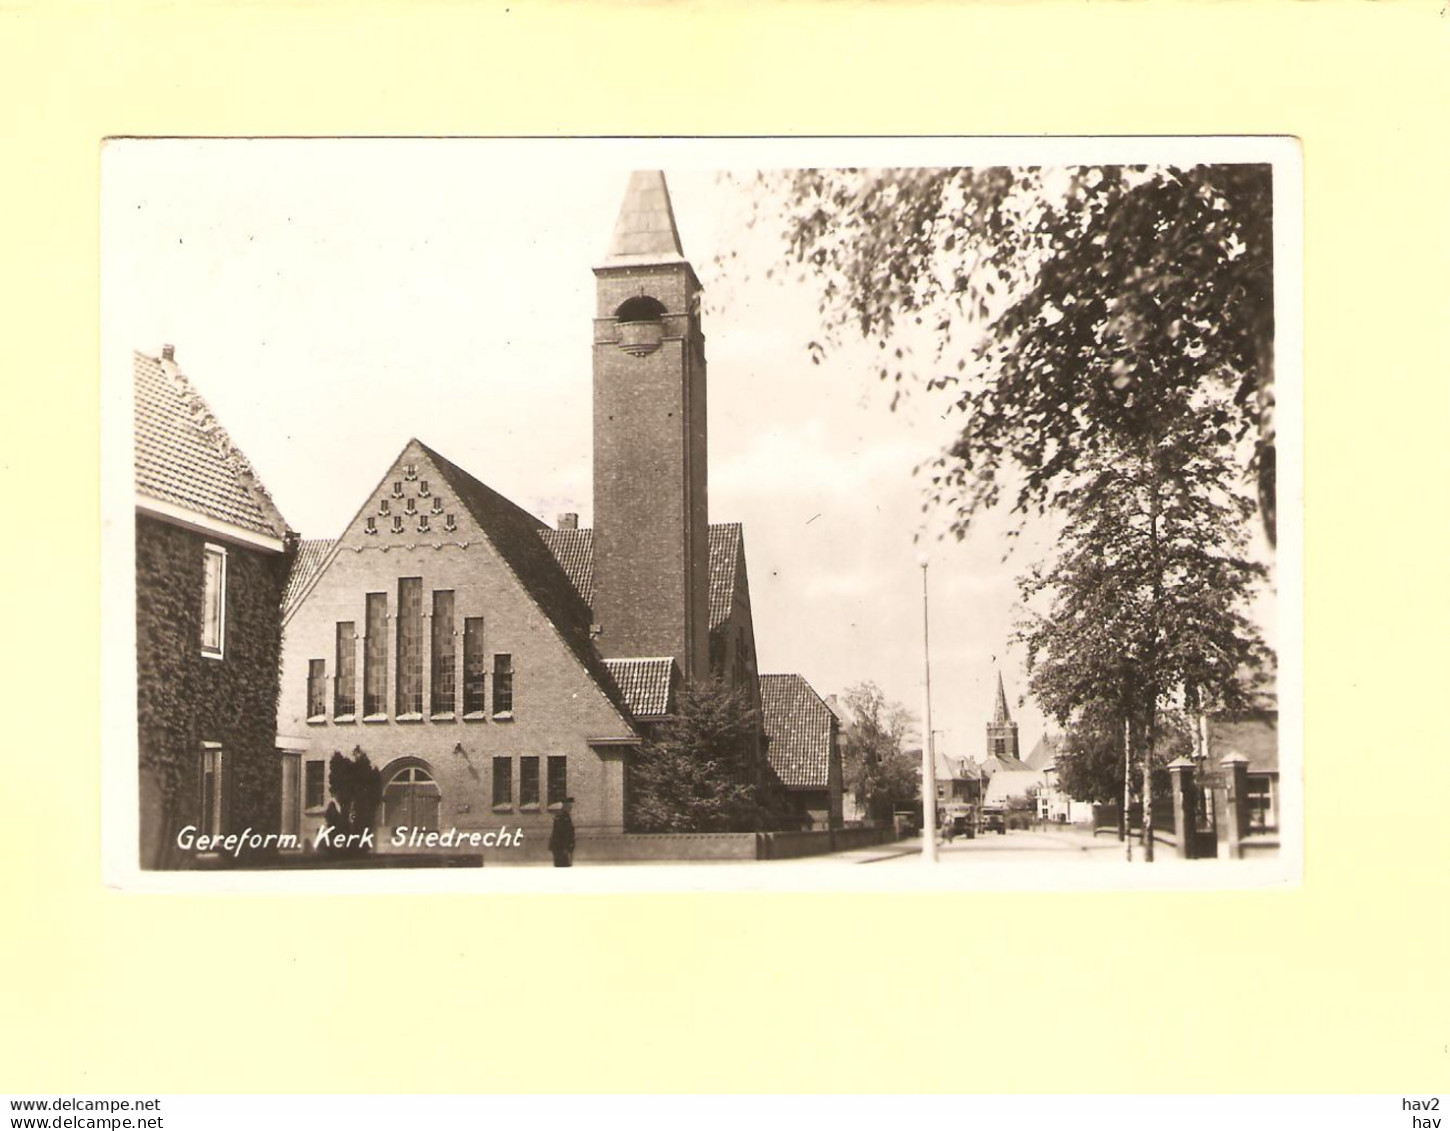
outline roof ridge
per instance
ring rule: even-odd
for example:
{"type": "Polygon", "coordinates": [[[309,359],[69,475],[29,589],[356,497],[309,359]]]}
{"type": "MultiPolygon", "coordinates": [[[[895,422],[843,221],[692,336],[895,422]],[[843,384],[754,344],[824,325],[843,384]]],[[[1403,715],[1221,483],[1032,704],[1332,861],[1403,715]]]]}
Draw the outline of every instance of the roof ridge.
{"type": "Polygon", "coordinates": [[[420,449],[434,461],[446,475],[450,472],[463,477],[473,486],[485,492],[495,500],[526,520],[537,530],[555,530],[540,518],[516,504],[506,496],[484,483],[476,477],[414,436],[411,442],[416,443],[420,449]]]}
{"type": "Polygon", "coordinates": [[[253,498],[280,538],[293,533],[250,461],[231,437],[204,395],[174,359],[166,356],[157,357],[135,350],[137,355],[156,364],[164,376],[172,382],[173,390],[186,409],[192,424],[211,443],[237,476],[239,483],[253,498]]]}
{"type": "Polygon", "coordinates": [[[626,698],[600,653],[590,632],[592,612],[544,538],[551,527],[415,437],[404,448],[414,444],[432,462],[465,507],[496,554],[565,645],[628,726],[634,718],[626,698]]]}

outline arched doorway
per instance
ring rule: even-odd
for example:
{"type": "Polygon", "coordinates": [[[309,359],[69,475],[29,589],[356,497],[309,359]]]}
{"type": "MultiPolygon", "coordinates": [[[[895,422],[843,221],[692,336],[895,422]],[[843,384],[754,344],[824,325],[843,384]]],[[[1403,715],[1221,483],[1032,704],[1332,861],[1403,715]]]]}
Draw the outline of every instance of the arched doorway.
{"type": "Polygon", "coordinates": [[[441,791],[427,768],[417,763],[403,766],[389,777],[383,791],[383,826],[389,830],[401,827],[426,830],[438,830],[441,805],[441,791]]]}

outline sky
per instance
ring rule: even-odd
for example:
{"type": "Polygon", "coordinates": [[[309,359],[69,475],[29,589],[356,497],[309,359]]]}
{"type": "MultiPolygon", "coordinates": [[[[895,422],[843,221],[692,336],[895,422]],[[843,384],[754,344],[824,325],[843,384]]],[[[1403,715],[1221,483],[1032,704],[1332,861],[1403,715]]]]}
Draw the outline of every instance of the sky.
{"type": "Polygon", "coordinates": [[[124,382],[132,349],[156,355],[164,342],[259,474],[289,524],[306,538],[337,536],[411,437],[420,439],[548,523],[570,510],[591,524],[591,353],[594,282],[632,168],[664,168],[685,253],[706,288],[710,520],[743,522],[761,672],[800,672],[824,696],[871,679],[920,717],[923,700],[923,550],[928,556],[933,731],[942,754],[980,756],[1000,670],[1026,755],[1045,730],[1043,717],[1025,694],[1023,654],[1009,642],[1018,611],[1014,579],[1052,539],[1050,523],[1033,523],[1008,554],[1008,516],[989,514],[964,541],[938,540],[947,516],[923,509],[922,481],[912,475],[960,425],[939,398],[919,389],[894,412],[866,347],[847,347],[813,366],[805,345],[821,335],[816,292],[793,275],[764,275],[780,248],[758,229],[746,229],[742,194],[718,170],[745,170],[740,149],[601,141],[397,140],[108,141],[102,163],[102,388],[124,382]]]}

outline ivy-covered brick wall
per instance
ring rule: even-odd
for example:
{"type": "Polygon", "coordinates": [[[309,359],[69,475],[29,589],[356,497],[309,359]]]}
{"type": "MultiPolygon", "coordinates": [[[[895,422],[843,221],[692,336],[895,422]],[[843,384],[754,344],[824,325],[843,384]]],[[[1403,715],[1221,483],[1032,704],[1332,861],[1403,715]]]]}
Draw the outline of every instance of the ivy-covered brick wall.
{"type": "Polygon", "coordinates": [[[202,742],[221,743],[224,780],[224,831],[278,831],[280,819],[280,765],[274,749],[281,624],[280,606],[289,556],[213,539],[146,516],[137,516],[136,545],[138,714],[141,786],[142,867],[185,867],[189,856],[175,848],[177,831],[200,820],[202,742]],[[201,655],[204,548],[208,540],[227,546],[224,658],[212,660],[201,655]]]}

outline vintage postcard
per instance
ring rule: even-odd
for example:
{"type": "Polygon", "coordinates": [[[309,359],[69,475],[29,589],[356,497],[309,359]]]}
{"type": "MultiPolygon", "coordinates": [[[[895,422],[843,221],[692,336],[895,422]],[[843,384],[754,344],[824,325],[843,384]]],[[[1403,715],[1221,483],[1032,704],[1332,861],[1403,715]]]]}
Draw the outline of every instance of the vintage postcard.
{"type": "Polygon", "coordinates": [[[1295,141],[1277,138],[997,139],[116,139],[102,155],[104,878],[133,890],[598,891],[652,889],[1217,888],[1296,883],[1302,858],[1300,439],[1300,160],[1295,141]]]}

